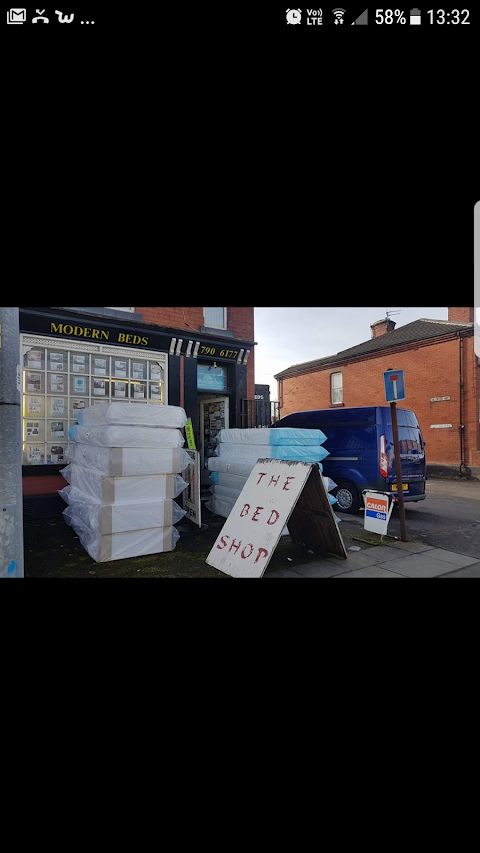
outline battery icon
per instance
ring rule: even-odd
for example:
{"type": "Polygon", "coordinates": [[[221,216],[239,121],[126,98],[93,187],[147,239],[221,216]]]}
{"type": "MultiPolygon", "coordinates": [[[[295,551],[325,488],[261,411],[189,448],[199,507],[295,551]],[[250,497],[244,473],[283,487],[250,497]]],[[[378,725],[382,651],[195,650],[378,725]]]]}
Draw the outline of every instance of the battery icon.
{"type": "Polygon", "coordinates": [[[421,23],[421,10],[415,8],[415,9],[410,10],[410,25],[420,25],[421,23]]]}

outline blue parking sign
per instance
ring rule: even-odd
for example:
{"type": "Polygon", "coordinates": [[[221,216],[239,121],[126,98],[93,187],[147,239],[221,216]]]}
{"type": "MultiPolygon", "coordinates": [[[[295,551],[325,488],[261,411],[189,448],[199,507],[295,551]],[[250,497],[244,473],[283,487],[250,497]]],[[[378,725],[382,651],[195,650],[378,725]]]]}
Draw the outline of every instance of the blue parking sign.
{"type": "Polygon", "coordinates": [[[404,370],[390,370],[385,372],[384,373],[384,377],[386,401],[388,403],[396,402],[405,399],[405,395],[404,370]]]}

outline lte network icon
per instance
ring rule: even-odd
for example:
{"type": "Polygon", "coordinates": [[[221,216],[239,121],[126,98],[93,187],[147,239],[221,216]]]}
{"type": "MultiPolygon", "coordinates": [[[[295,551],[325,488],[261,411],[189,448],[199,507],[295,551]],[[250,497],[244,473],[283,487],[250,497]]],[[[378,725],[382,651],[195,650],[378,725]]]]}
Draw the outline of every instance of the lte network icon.
{"type": "Polygon", "coordinates": [[[301,19],[302,11],[301,9],[287,9],[286,14],[287,24],[292,24],[292,25],[301,23],[301,19]]]}

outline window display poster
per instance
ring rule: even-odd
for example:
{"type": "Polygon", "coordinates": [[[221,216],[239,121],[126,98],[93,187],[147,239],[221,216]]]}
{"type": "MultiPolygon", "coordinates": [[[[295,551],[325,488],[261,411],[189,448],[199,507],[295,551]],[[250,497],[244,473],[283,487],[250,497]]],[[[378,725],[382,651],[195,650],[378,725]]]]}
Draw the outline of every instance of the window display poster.
{"type": "Polygon", "coordinates": [[[53,371],[59,371],[57,372],[63,371],[63,358],[64,360],[63,354],[59,353],[50,353],[50,370],[53,371]]]}
{"type": "Polygon", "coordinates": [[[26,437],[29,438],[40,437],[40,421],[26,421],[26,437]]]}
{"type": "Polygon", "coordinates": [[[105,376],[107,372],[107,358],[98,358],[94,357],[94,374],[96,375],[105,376]]]}
{"type": "Polygon", "coordinates": [[[42,352],[34,351],[30,351],[27,355],[27,367],[39,370],[41,370],[42,360],[42,352]]]}
{"type": "Polygon", "coordinates": [[[60,375],[52,374],[50,378],[51,384],[51,391],[54,393],[65,393],[64,376],[60,375]]]}
{"type": "Polygon", "coordinates": [[[51,433],[52,439],[57,440],[57,439],[65,436],[64,421],[57,422],[51,422],[51,433]]]}
{"type": "Polygon", "coordinates": [[[151,390],[151,399],[154,400],[159,401],[160,399],[160,386],[158,385],[151,384],[150,388],[151,390]]]}
{"type": "Polygon", "coordinates": [[[127,362],[125,361],[115,361],[115,376],[121,377],[125,377],[126,379],[127,373],[127,362]]]}
{"type": "Polygon", "coordinates": [[[145,389],[143,385],[142,384],[134,383],[134,398],[137,399],[144,399],[145,397],[145,389]]]}
{"type": "Polygon", "coordinates": [[[140,363],[133,362],[133,379],[143,379],[144,377],[144,364],[140,363]]]}
{"type": "Polygon", "coordinates": [[[126,395],[126,383],[116,382],[114,384],[114,393],[115,397],[125,397],[126,395]]]}
{"type": "Polygon", "coordinates": [[[28,400],[28,414],[41,414],[42,397],[29,397],[28,400]]]}
{"type": "Polygon", "coordinates": [[[41,392],[41,374],[33,373],[27,373],[27,391],[41,392]]]}
{"type": "Polygon", "coordinates": [[[87,356],[83,355],[73,355],[73,373],[86,373],[86,362],[87,356]]]}
{"type": "Polygon", "coordinates": [[[52,445],[50,453],[47,454],[47,463],[52,464],[56,464],[64,462],[64,446],[54,446],[52,445]]]}
{"type": "Polygon", "coordinates": [[[81,394],[86,394],[86,378],[80,377],[74,377],[74,393],[81,394]]]}
{"type": "Polygon", "coordinates": [[[158,365],[152,364],[151,367],[151,379],[154,381],[161,381],[163,378],[163,369],[158,365]]]}
{"type": "Polygon", "coordinates": [[[44,460],[44,450],[43,445],[39,446],[31,445],[27,445],[27,464],[43,464],[44,460]]]}
{"type": "Polygon", "coordinates": [[[51,415],[63,415],[65,411],[65,403],[63,398],[51,398],[51,415]]]}
{"type": "Polygon", "coordinates": [[[73,402],[73,410],[80,410],[85,408],[85,401],[83,400],[78,400],[73,402]]]}
{"type": "Polygon", "coordinates": [[[94,381],[94,395],[99,396],[105,396],[105,388],[106,384],[105,380],[103,380],[95,378],[94,381]]]}

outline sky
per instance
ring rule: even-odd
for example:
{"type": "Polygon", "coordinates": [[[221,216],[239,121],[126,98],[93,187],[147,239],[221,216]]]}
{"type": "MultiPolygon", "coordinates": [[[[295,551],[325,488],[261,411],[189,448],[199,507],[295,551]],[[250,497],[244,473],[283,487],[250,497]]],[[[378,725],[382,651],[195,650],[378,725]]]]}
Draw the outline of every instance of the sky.
{"type": "Polygon", "coordinates": [[[261,307],[255,309],[255,383],[270,385],[271,399],[277,400],[277,382],[273,375],[292,365],[328,356],[371,339],[370,324],[385,317],[387,311],[402,311],[391,317],[397,328],[421,318],[448,320],[448,308],[394,308],[344,307],[340,308],[300,307],[261,307]]]}

